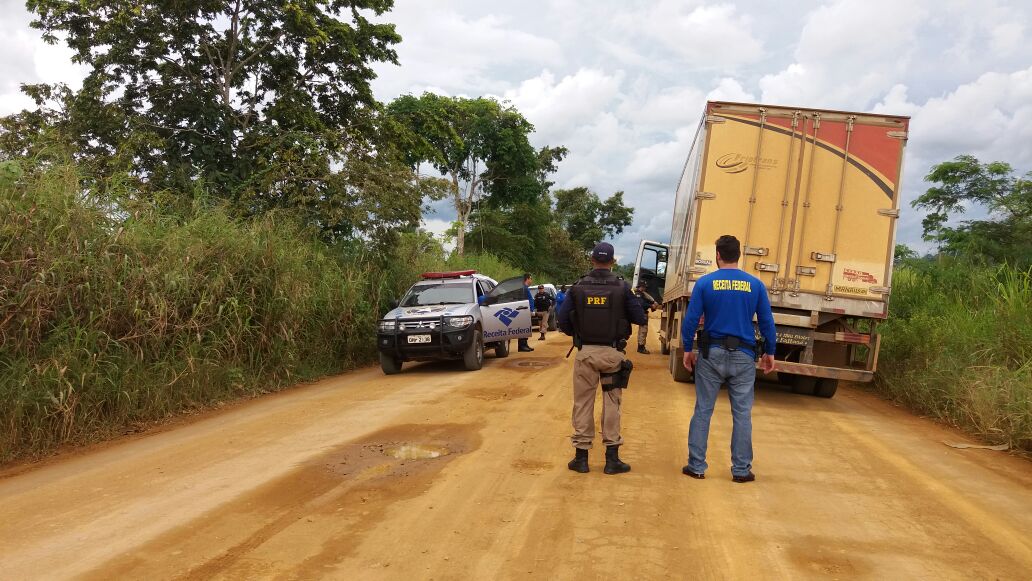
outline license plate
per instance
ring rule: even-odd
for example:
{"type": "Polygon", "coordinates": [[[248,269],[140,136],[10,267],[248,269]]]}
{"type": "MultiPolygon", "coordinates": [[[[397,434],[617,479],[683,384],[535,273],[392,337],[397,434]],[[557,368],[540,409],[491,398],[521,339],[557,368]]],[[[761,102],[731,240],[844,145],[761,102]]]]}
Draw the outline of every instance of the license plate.
{"type": "Polygon", "coordinates": [[[409,335],[407,340],[409,344],[430,343],[431,341],[431,335],[409,335]]]}

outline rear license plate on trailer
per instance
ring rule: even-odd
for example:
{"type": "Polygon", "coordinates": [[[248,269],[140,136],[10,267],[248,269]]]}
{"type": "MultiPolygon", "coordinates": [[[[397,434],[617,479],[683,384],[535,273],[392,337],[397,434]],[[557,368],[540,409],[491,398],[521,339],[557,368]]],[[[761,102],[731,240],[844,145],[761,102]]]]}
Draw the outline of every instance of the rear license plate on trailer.
{"type": "Polygon", "coordinates": [[[431,335],[410,335],[407,339],[408,343],[412,344],[431,343],[431,335]]]}

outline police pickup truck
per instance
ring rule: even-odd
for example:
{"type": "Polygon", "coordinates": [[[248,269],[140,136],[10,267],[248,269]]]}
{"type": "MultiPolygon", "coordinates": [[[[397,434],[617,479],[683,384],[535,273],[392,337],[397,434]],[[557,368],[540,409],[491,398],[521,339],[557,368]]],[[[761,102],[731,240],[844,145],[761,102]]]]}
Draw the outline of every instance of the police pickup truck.
{"type": "Polygon", "coordinates": [[[498,282],[473,270],[450,272],[428,272],[423,275],[378,323],[377,343],[382,370],[387,375],[399,373],[404,362],[446,359],[462,359],[466,370],[477,370],[482,367],[485,349],[493,349],[497,357],[502,358],[509,355],[510,340],[530,337],[532,333],[530,307],[521,276],[498,282]]]}

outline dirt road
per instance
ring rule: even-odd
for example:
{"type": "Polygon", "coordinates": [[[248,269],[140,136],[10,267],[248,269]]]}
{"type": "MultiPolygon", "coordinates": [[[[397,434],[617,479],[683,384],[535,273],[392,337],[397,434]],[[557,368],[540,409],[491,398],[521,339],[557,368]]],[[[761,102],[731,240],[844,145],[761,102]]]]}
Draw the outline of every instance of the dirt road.
{"type": "Polygon", "coordinates": [[[367,369],[251,402],[187,425],[0,478],[0,579],[189,579],[496,579],[827,578],[1028,579],[1032,570],[1032,464],[996,451],[950,449],[941,441],[964,439],[955,432],[916,418],[860,390],[845,387],[832,401],[799,396],[771,387],[760,387],[754,414],[757,482],[734,485],[728,473],[730,419],[726,399],[720,400],[713,424],[709,475],[701,482],[681,475],[694,390],[669,380],[665,356],[631,354],[637,365],[624,405],[624,459],[634,467],[629,475],[605,476],[600,445],[591,453],[591,473],[581,475],[568,471],[571,361],[562,359],[568,343],[555,333],[536,352],[489,360],[481,372],[464,372],[455,363],[412,365],[400,376],[384,377],[378,369],[367,369]]]}

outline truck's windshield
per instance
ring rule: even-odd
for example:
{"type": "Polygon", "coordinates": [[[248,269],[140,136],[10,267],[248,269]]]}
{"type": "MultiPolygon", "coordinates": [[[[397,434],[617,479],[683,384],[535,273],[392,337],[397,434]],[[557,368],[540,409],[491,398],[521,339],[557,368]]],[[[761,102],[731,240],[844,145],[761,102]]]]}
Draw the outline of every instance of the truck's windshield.
{"type": "Polygon", "coordinates": [[[401,302],[401,306],[406,307],[426,306],[448,304],[467,304],[476,302],[473,292],[473,285],[468,282],[454,283],[438,284],[421,284],[412,287],[401,302]]]}

